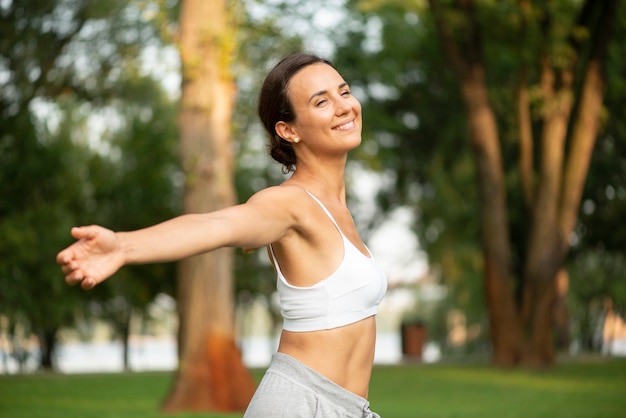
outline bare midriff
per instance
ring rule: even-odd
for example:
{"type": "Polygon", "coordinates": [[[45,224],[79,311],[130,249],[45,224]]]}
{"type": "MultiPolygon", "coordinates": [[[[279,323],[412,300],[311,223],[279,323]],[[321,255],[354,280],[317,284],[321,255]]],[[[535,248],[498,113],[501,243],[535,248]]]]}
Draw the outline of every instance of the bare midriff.
{"type": "Polygon", "coordinates": [[[374,355],[376,331],[375,317],[371,316],[352,324],[328,330],[301,332],[282,331],[278,351],[293,357],[309,367],[345,389],[367,399],[374,355]]]}

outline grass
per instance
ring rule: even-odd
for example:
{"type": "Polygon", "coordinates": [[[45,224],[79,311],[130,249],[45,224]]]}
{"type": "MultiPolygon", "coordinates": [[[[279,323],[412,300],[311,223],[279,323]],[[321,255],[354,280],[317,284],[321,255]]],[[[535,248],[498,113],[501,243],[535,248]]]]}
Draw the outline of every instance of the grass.
{"type": "MultiPolygon", "coordinates": [[[[565,362],[547,371],[507,370],[497,369],[482,365],[419,365],[375,367],[370,390],[371,408],[385,418],[474,418],[580,417],[609,418],[626,416],[626,359],[596,359],[583,362],[565,362]]],[[[120,418],[124,417],[159,418],[234,418],[242,414],[187,414],[165,415],[159,412],[159,404],[167,392],[171,381],[171,373],[132,373],[134,374],[46,375],[22,375],[0,376],[0,418],[120,418]]],[[[263,371],[254,370],[254,375],[259,380],[263,371]]]]}
{"type": "Polygon", "coordinates": [[[412,368],[378,369],[372,381],[370,401],[373,409],[386,418],[438,418],[471,417],[518,418],[561,417],[574,418],[578,417],[603,418],[626,417],[626,360],[561,364],[547,371],[505,370],[482,366],[437,365],[412,368]]]}

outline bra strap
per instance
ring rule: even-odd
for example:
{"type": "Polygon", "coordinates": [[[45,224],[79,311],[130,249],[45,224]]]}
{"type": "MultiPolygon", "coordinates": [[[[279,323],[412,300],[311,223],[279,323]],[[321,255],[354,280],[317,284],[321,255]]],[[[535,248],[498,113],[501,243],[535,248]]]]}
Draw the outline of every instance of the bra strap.
{"type": "Polygon", "coordinates": [[[271,257],[271,261],[273,265],[276,272],[282,276],[282,272],[279,265],[274,252],[272,243],[268,245],[271,257]]]}
{"type": "Polygon", "coordinates": [[[318,198],[313,195],[312,193],[307,190],[306,192],[318,203],[333,223],[339,231],[343,237],[343,231],[342,233],[341,229],[329,211],[318,198]]]}

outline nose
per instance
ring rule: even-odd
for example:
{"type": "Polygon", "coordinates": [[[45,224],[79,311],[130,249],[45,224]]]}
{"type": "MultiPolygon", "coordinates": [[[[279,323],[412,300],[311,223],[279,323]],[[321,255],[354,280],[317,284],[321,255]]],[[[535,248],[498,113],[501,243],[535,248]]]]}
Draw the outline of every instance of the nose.
{"type": "Polygon", "coordinates": [[[351,98],[346,98],[342,96],[339,96],[339,97],[336,101],[335,109],[336,115],[343,115],[350,112],[352,109],[352,105],[350,99],[351,98]]]}

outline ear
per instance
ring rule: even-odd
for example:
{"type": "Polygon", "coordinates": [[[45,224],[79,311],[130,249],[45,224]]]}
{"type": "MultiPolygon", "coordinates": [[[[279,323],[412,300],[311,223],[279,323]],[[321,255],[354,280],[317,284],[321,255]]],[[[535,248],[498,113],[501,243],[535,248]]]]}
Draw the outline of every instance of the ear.
{"type": "Polygon", "coordinates": [[[283,121],[276,122],[275,129],[276,133],[282,138],[288,142],[292,143],[296,143],[300,140],[297,133],[290,125],[283,121]]]}

